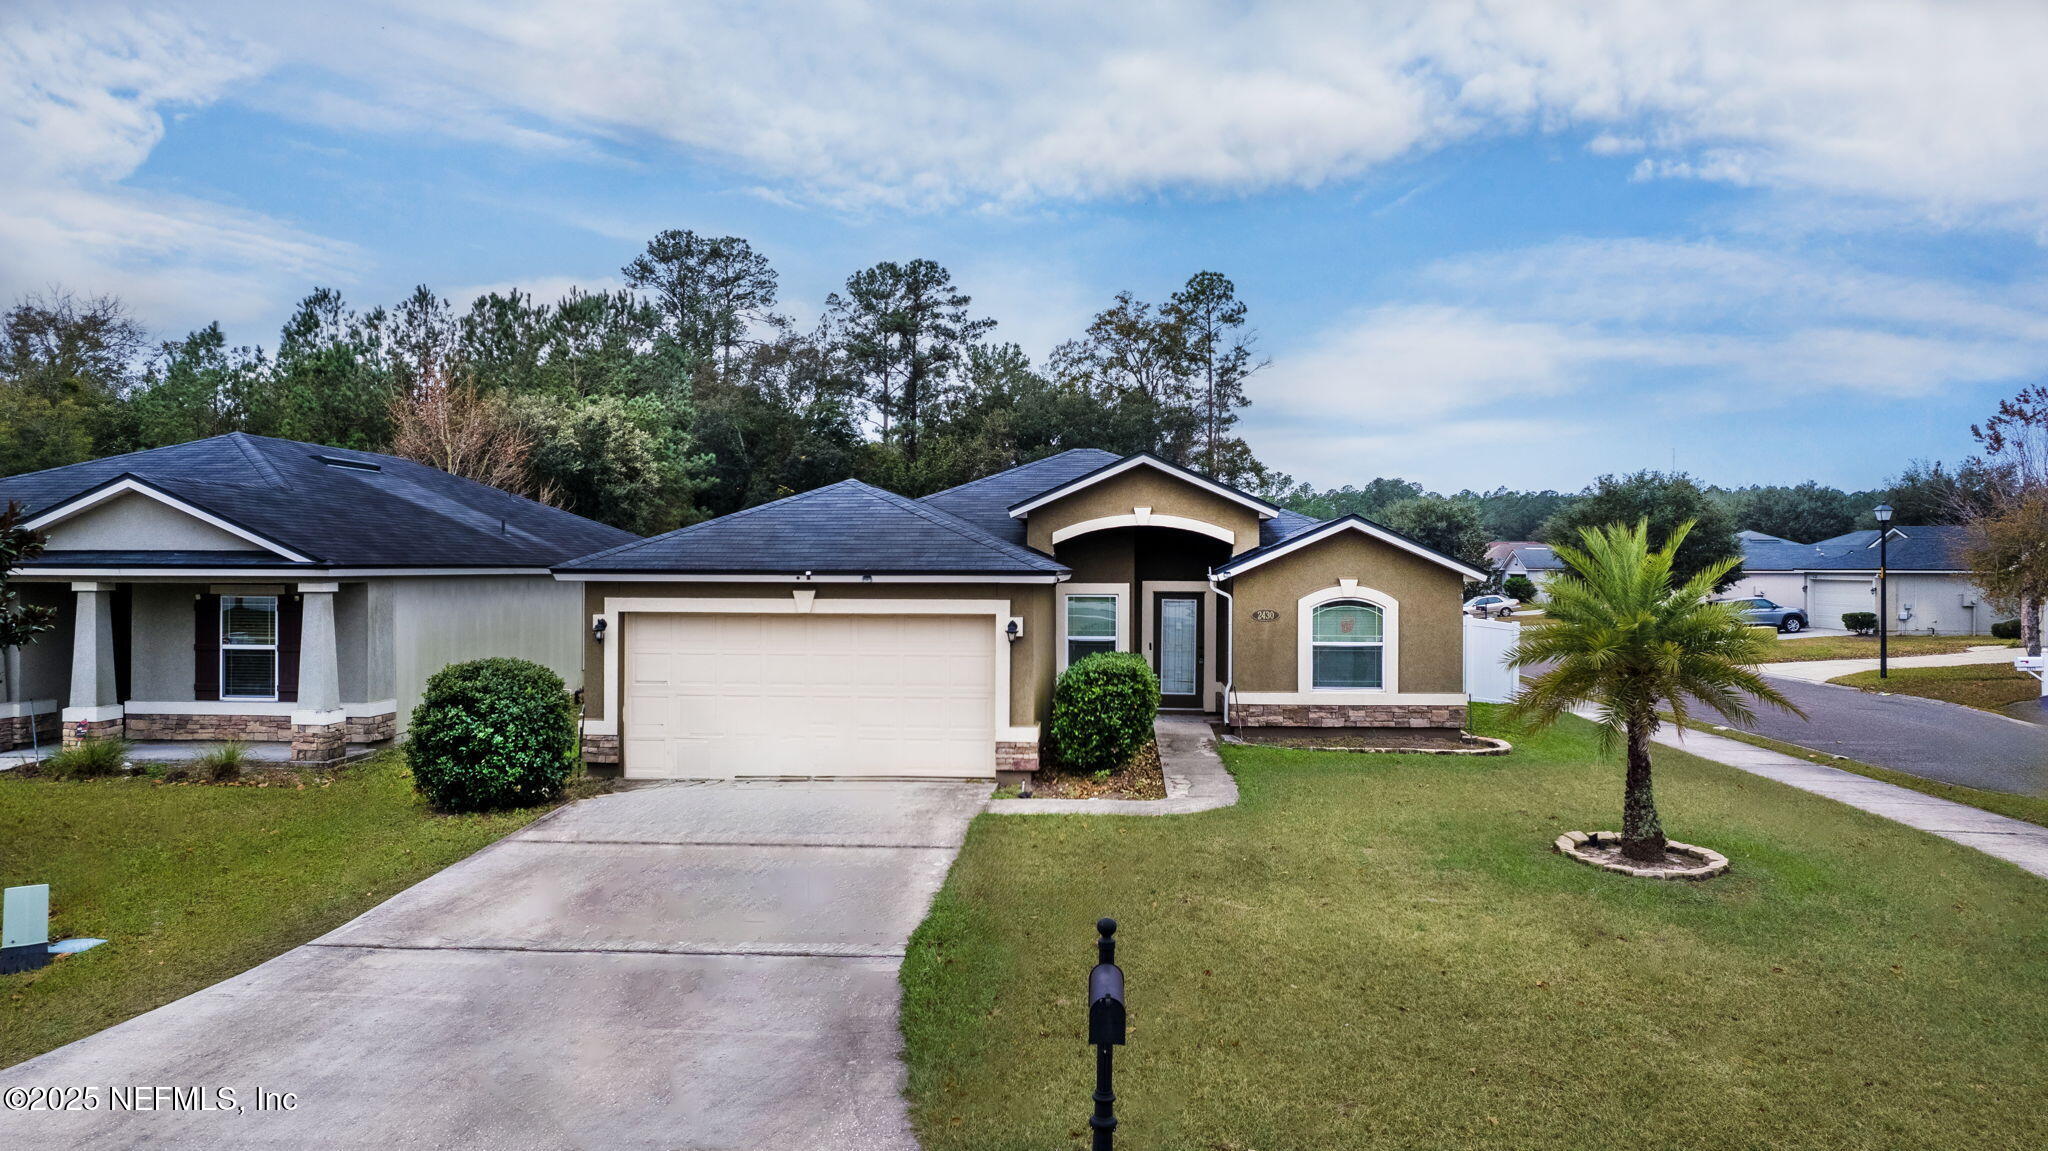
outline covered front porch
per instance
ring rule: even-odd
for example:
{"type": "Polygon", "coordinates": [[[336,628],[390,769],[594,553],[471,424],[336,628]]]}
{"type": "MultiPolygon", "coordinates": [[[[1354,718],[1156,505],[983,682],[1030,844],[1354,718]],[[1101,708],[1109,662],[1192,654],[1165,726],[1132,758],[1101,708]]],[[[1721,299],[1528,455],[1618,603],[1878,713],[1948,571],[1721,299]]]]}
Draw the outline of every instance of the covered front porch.
{"type": "Polygon", "coordinates": [[[350,746],[379,743],[394,736],[396,700],[372,684],[370,601],[364,584],[335,582],[219,583],[187,578],[37,581],[32,576],[18,582],[26,600],[56,608],[59,626],[37,643],[7,652],[4,701],[0,701],[0,749],[113,736],[138,742],[135,760],[190,758],[199,751],[192,745],[237,740],[264,747],[258,758],[277,757],[303,764],[326,764],[342,759],[350,746]]]}

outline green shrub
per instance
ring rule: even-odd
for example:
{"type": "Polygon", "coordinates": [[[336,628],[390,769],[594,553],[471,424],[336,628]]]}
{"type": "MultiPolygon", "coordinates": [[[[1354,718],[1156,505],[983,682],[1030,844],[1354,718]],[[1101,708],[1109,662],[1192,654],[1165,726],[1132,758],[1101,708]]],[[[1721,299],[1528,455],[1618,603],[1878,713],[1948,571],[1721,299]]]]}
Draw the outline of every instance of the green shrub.
{"type": "Polygon", "coordinates": [[[131,747],[128,740],[117,737],[94,737],[61,749],[43,761],[43,770],[55,779],[83,779],[107,777],[118,774],[125,768],[131,747]]]}
{"type": "Polygon", "coordinates": [[[1851,612],[1841,615],[1842,623],[1844,627],[1858,634],[1871,634],[1875,632],[1878,623],[1877,616],[1874,612],[1851,612]]]}
{"type": "Polygon", "coordinates": [[[1528,576],[1516,574],[1508,576],[1503,582],[1503,594],[1516,599],[1525,604],[1534,604],[1539,597],[1538,588],[1528,576]]]}
{"type": "Polygon", "coordinates": [[[245,742],[237,740],[227,740],[210,749],[195,760],[195,765],[201,776],[214,782],[225,782],[239,778],[249,758],[249,748],[245,742]]]}
{"type": "Polygon", "coordinates": [[[1102,653],[1085,657],[1069,666],[1056,681],[1048,737],[1052,757],[1064,766],[1093,771],[1115,768],[1153,737],[1153,725],[1160,702],[1159,679],[1143,658],[1135,653],[1102,653]]]}
{"type": "Polygon", "coordinates": [[[437,807],[449,811],[491,810],[546,802],[558,797],[575,760],[578,713],[560,676],[536,663],[512,658],[489,658],[449,666],[431,676],[410,721],[406,755],[418,791],[437,807]]]}
{"type": "Polygon", "coordinates": [[[1995,622],[1990,628],[1990,635],[1996,638],[2010,640],[2017,640],[2021,638],[2022,633],[2020,620],[2014,620],[1995,622]]]}

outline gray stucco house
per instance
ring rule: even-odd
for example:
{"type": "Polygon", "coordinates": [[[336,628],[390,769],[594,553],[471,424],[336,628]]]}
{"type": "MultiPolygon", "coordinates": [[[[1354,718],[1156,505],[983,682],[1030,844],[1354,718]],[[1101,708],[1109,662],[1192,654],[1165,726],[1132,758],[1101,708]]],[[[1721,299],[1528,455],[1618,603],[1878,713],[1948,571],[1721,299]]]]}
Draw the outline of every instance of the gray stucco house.
{"type": "Polygon", "coordinates": [[[552,564],[638,539],[623,531],[401,458],[236,433],[0,480],[0,504],[19,502],[49,545],[13,577],[25,600],[58,608],[59,628],[25,648],[6,651],[0,671],[0,750],[41,738],[120,734],[132,739],[290,741],[294,759],[311,764],[335,759],[346,744],[391,738],[401,730],[429,674],[452,662],[494,654],[532,659],[580,684],[582,590],[552,578],[552,564]]]}
{"type": "MultiPolygon", "coordinates": [[[[1737,533],[1743,552],[1742,578],[1721,593],[1721,598],[1762,597],[1806,612],[1811,626],[1840,629],[1844,613],[1877,611],[1878,531],[1867,528],[1807,545],[1752,531],[1737,533]]],[[[1892,634],[1970,635],[1987,633],[1991,625],[2010,617],[1997,611],[1975,583],[1964,556],[1971,528],[1951,525],[1893,526],[1886,551],[1889,617],[1887,625],[1892,634]]]]}

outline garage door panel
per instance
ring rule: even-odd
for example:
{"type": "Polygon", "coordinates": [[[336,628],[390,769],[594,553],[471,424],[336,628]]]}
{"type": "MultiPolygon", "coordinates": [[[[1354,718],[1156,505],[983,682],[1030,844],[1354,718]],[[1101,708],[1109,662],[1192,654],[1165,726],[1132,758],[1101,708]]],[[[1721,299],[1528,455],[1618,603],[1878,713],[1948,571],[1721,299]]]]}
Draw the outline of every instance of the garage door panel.
{"type": "Polygon", "coordinates": [[[836,775],[881,774],[989,775],[993,768],[996,635],[989,619],[978,616],[744,615],[677,613],[628,615],[622,749],[628,776],[836,775]]]}

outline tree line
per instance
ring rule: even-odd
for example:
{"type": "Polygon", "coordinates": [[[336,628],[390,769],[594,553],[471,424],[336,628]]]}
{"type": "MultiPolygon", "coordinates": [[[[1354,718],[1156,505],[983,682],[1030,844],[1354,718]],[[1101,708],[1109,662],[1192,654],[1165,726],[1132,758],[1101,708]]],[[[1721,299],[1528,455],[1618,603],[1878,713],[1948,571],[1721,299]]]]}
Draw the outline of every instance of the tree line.
{"type": "Polygon", "coordinates": [[[1077,446],[1147,452],[1243,486],[1264,487],[1268,474],[1236,431],[1250,378],[1263,366],[1245,306],[1228,276],[1204,270],[1157,303],[1125,291],[1038,365],[1017,344],[995,341],[996,320],[980,314],[947,269],[930,260],[884,261],[851,274],[819,315],[803,322],[780,311],[778,272],[745,238],[665,230],[622,268],[627,288],[541,301],[518,289],[484,294],[461,309],[424,285],[395,305],[358,310],[327,287],[300,300],[272,348],[231,342],[218,323],[156,344],[118,299],[57,292],[22,299],[0,319],[0,474],[14,474],[237,431],[406,455],[633,531],[650,534],[854,476],[909,495],[921,495],[1077,446]]]}

